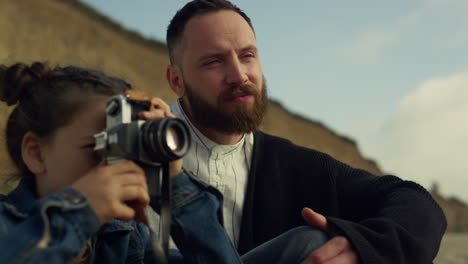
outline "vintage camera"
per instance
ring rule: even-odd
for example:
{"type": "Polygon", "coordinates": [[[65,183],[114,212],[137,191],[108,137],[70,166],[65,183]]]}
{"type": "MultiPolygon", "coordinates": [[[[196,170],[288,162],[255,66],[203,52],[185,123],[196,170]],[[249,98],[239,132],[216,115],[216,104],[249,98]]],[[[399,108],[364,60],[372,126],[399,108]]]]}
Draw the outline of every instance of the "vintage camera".
{"type": "Polygon", "coordinates": [[[180,119],[172,118],[165,118],[157,120],[148,121],[139,117],[138,113],[152,109],[150,98],[142,92],[133,90],[128,90],[123,94],[115,95],[110,98],[106,107],[106,129],[95,135],[95,151],[101,154],[106,161],[110,164],[123,160],[133,160],[143,168],[147,177],[149,192],[152,200],[157,199],[161,196],[161,183],[164,170],[170,161],[179,159],[185,155],[189,148],[190,144],[190,138],[187,126],[180,119]]]}
{"type": "MultiPolygon", "coordinates": [[[[125,160],[132,160],[144,169],[148,187],[148,191],[151,199],[150,205],[160,214],[160,231],[158,237],[152,231],[153,248],[157,263],[168,263],[167,255],[168,249],[171,216],[169,162],[179,159],[185,155],[190,145],[190,138],[188,128],[180,119],[170,118],[148,121],[139,117],[138,113],[153,109],[150,98],[140,91],[128,90],[123,94],[115,95],[110,98],[106,107],[106,129],[99,133],[95,134],[95,149],[109,164],[125,160]]],[[[145,217],[136,221],[145,221],[145,217]]]]}

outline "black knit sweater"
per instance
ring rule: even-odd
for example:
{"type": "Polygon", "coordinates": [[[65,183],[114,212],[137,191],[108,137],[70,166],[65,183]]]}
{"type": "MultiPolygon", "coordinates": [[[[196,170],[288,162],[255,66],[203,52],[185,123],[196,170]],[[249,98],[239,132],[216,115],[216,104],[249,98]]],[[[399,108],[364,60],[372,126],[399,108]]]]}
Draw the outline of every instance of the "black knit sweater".
{"type": "Polygon", "coordinates": [[[287,140],[256,131],[253,158],[248,183],[239,242],[239,252],[243,253],[276,236],[294,227],[306,224],[301,215],[301,209],[306,206],[326,216],[330,224],[349,239],[361,259],[361,263],[431,263],[437,254],[442,236],[446,228],[446,219],[441,209],[424,188],[414,182],[406,181],[394,176],[375,176],[366,171],[352,168],[323,153],[295,145],[287,140]]]}

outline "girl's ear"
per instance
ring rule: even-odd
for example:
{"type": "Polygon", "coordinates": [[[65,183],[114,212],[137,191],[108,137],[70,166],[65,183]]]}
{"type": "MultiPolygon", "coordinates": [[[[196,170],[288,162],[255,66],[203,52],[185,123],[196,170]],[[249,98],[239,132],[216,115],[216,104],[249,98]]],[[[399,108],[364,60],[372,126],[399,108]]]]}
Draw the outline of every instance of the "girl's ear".
{"type": "Polygon", "coordinates": [[[168,82],[171,89],[176,93],[179,98],[182,98],[185,94],[185,89],[182,82],[182,77],[181,72],[178,66],[171,64],[167,66],[166,73],[166,78],[168,82]]]}
{"type": "Polygon", "coordinates": [[[32,173],[36,175],[40,175],[46,173],[46,167],[42,156],[41,141],[39,137],[30,131],[28,131],[24,136],[22,140],[21,148],[21,152],[22,158],[25,164],[32,173]]]}

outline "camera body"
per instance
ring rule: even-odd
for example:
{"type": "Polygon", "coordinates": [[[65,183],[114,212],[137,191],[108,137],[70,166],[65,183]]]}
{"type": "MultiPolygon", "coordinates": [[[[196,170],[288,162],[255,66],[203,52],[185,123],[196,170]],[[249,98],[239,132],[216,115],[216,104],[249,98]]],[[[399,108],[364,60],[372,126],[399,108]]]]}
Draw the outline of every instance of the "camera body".
{"type": "Polygon", "coordinates": [[[132,90],[128,90],[123,94],[113,95],[108,101],[106,107],[106,126],[105,130],[94,135],[95,139],[95,150],[105,159],[108,164],[116,163],[122,160],[132,160],[141,166],[145,171],[147,178],[149,191],[152,198],[161,196],[158,192],[162,178],[162,168],[170,163],[168,162],[182,158],[188,150],[190,145],[190,138],[188,128],[180,119],[172,118],[165,118],[157,120],[145,120],[139,117],[138,113],[152,109],[150,98],[141,92],[132,90]]]}
{"type": "Polygon", "coordinates": [[[148,192],[151,200],[150,204],[160,215],[159,234],[156,242],[154,238],[155,234],[151,232],[154,255],[158,263],[168,263],[168,251],[171,216],[170,194],[171,188],[169,170],[169,162],[179,159],[185,155],[190,145],[190,138],[187,126],[179,119],[166,117],[158,120],[145,120],[139,117],[140,112],[154,109],[150,98],[140,91],[128,90],[123,94],[115,95],[108,100],[106,107],[106,126],[105,130],[94,135],[95,139],[95,149],[109,165],[124,160],[131,160],[137,163],[144,170],[148,187],[148,192]]]}

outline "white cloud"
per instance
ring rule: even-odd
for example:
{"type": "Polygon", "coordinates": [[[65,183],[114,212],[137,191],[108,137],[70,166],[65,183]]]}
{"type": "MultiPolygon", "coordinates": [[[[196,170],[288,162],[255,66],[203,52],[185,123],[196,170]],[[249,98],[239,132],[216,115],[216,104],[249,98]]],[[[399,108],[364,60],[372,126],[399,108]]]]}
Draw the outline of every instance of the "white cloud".
{"type": "Polygon", "coordinates": [[[409,31],[414,30],[417,24],[421,21],[426,8],[425,7],[411,11],[411,12],[406,15],[398,18],[391,23],[374,25],[369,28],[364,32],[359,33],[354,39],[346,42],[347,47],[343,49],[345,55],[353,57],[360,60],[365,59],[371,59],[380,55],[388,47],[402,39],[404,35],[408,34],[409,31]]]}
{"type": "Polygon", "coordinates": [[[383,170],[409,180],[413,180],[427,187],[435,180],[439,182],[442,192],[448,194],[454,194],[468,202],[468,71],[443,78],[433,79],[425,82],[418,88],[402,100],[395,115],[371,136],[363,137],[358,137],[366,156],[376,158],[383,170]]]}
{"type": "Polygon", "coordinates": [[[410,10],[404,15],[397,17],[392,21],[385,23],[380,23],[378,21],[364,31],[357,34],[353,39],[343,42],[344,46],[339,48],[339,54],[352,58],[356,61],[361,62],[371,61],[400,45],[406,46],[410,43],[425,43],[425,45],[431,45],[437,49],[441,49],[441,44],[444,46],[459,45],[468,43],[468,35],[465,33],[468,26],[468,16],[465,15],[468,11],[468,1],[464,0],[434,0],[430,1],[424,1],[422,6],[418,8],[410,10]]]}

